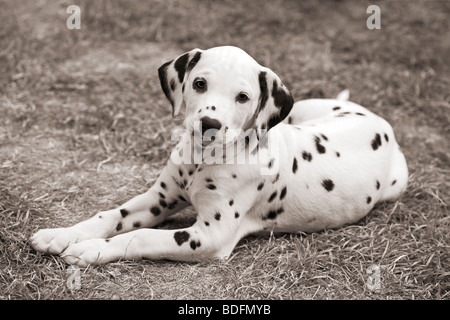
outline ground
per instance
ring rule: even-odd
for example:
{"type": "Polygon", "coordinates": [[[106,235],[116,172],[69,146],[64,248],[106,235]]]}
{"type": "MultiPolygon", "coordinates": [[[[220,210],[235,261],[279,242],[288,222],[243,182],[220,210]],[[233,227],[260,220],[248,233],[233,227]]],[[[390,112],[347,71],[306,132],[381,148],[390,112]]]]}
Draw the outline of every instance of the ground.
{"type": "MultiPolygon", "coordinates": [[[[450,220],[448,216],[450,163],[449,145],[450,127],[450,36],[450,1],[375,1],[381,10],[381,30],[369,30],[366,26],[368,1],[291,1],[287,0],[165,1],[87,1],[20,1],[1,1],[0,27],[0,299],[388,299],[450,299],[450,220]],[[163,261],[118,262],[82,270],[80,288],[72,291],[67,284],[72,275],[60,258],[37,253],[29,246],[28,237],[40,228],[66,226],[83,220],[101,210],[113,208],[151,187],[163,167],[171,147],[170,131],[182,123],[182,117],[172,120],[170,107],[160,89],[157,68],[163,63],[192,48],[206,48],[226,44],[239,46],[279,75],[297,100],[312,97],[333,97],[347,87],[352,99],[390,121],[407,159],[410,172],[408,190],[398,201],[380,204],[365,218],[353,225],[312,234],[247,237],[239,243],[229,260],[209,263],[186,263],[163,261]],[[81,6],[81,30],[68,30],[66,8],[72,4],[81,6]],[[368,283],[371,265],[379,267],[380,289],[372,290],[368,283]]],[[[161,227],[170,228],[192,224],[196,214],[188,209],[184,214],[177,214],[161,227]]]]}

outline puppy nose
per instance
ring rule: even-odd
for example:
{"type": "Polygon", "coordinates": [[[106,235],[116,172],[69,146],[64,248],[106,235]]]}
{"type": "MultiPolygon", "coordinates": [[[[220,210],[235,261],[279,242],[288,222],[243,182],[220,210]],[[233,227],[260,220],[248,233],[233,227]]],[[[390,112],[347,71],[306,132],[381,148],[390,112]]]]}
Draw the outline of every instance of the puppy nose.
{"type": "Polygon", "coordinates": [[[203,117],[200,119],[202,126],[202,132],[204,135],[205,131],[206,131],[210,129],[215,129],[220,130],[221,126],[222,128],[222,123],[219,121],[215,119],[212,119],[208,117],[203,117]]]}

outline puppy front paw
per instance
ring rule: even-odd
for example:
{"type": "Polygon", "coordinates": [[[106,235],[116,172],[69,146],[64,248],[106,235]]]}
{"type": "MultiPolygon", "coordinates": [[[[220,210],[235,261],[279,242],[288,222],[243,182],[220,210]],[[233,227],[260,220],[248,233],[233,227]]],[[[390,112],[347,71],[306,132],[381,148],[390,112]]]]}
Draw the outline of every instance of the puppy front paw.
{"type": "Polygon", "coordinates": [[[30,243],[33,248],[37,251],[44,253],[59,254],[72,244],[85,240],[87,237],[87,235],[79,231],[77,231],[72,228],[56,228],[52,229],[42,229],[36,232],[30,239],[30,243]]]}

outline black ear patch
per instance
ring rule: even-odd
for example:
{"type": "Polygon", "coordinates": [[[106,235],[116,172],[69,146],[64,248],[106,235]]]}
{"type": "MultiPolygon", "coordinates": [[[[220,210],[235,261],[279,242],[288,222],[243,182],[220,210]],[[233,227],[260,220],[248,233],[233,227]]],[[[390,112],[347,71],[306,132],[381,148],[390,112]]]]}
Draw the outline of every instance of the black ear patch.
{"type": "Polygon", "coordinates": [[[267,102],[268,98],[268,88],[266,78],[266,72],[263,71],[259,73],[259,83],[261,92],[260,96],[259,107],[259,111],[263,110],[267,102]]]}
{"type": "Polygon", "coordinates": [[[172,106],[174,106],[174,101],[171,95],[171,93],[169,84],[169,80],[167,78],[167,71],[168,67],[172,62],[173,60],[163,64],[158,70],[158,74],[159,76],[161,87],[167,99],[168,99],[172,106]]]}
{"type": "Polygon", "coordinates": [[[184,79],[185,71],[186,73],[189,57],[189,53],[185,53],[176,60],[174,64],[174,67],[178,74],[178,79],[180,83],[182,83],[184,79]]]}
{"type": "Polygon", "coordinates": [[[293,103],[293,99],[292,95],[282,88],[278,87],[278,83],[275,79],[273,82],[272,92],[272,96],[274,99],[274,103],[277,108],[283,108],[291,106],[284,117],[286,117],[292,107],[293,103]]]}
{"type": "Polygon", "coordinates": [[[274,100],[274,104],[276,108],[280,110],[278,114],[275,114],[270,117],[267,123],[267,130],[269,130],[276,125],[282,121],[287,117],[291,110],[294,104],[294,100],[291,94],[287,91],[281,87],[279,87],[277,81],[274,79],[272,89],[272,96],[274,100]]]}
{"type": "Polygon", "coordinates": [[[193,69],[200,59],[202,54],[201,52],[197,52],[191,60],[188,65],[186,71],[189,72],[193,69]]]}

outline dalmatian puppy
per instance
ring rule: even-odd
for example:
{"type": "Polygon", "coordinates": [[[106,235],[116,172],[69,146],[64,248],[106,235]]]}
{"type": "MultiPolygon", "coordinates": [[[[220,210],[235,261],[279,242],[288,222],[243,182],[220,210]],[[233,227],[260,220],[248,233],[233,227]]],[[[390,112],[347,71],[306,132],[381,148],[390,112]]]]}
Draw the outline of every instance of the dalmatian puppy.
{"type": "Polygon", "coordinates": [[[84,267],[90,264],[102,264],[121,259],[166,259],[186,261],[195,261],[228,257],[241,238],[251,233],[270,232],[312,232],[356,222],[370,212],[377,202],[397,199],[406,188],[408,177],[407,163],[395,139],[393,129],[385,120],[357,104],[342,99],[311,99],[295,103],[287,88],[273,71],[260,65],[244,51],[236,47],[224,46],[206,50],[194,49],[161,66],[158,71],[162,89],[170,103],[175,117],[185,108],[184,131],[178,135],[179,141],[157,180],[149,190],[114,209],[100,212],[88,219],[70,227],[40,230],[31,237],[31,246],[40,252],[60,255],[67,263],[84,267]],[[192,226],[175,230],[152,229],[169,216],[191,205],[197,210],[198,218],[192,226]],[[206,138],[211,130],[215,133],[206,138]]]}

